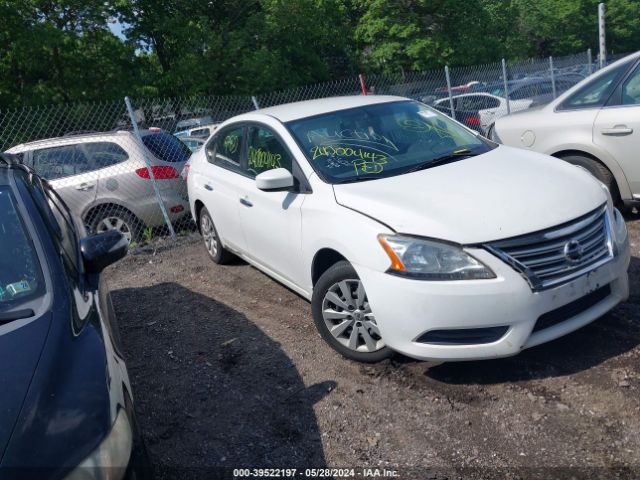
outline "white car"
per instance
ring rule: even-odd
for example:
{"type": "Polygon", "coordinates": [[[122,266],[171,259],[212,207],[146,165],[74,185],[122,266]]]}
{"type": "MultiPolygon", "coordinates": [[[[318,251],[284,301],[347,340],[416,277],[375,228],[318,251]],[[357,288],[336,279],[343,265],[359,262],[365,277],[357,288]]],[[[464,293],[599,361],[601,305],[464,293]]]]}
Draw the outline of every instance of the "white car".
{"type": "MultiPolygon", "coordinates": [[[[488,132],[496,120],[508,114],[508,111],[512,112],[516,112],[528,109],[533,103],[533,99],[528,99],[510,100],[509,111],[507,108],[507,102],[505,98],[487,93],[478,92],[458,95],[452,97],[456,119],[464,124],[473,128],[475,123],[479,126],[482,132],[488,132]]],[[[447,97],[434,101],[433,106],[446,114],[450,114],[450,99],[447,97]]]]}
{"type": "Polygon", "coordinates": [[[322,337],[338,352],[357,361],[376,362],[396,351],[417,359],[462,360],[505,357],[568,333],[600,317],[628,296],[629,247],[625,222],[612,203],[607,189],[582,169],[545,156],[495,144],[421,103],[395,96],[355,96],[294,103],[243,114],[224,122],[205,146],[191,157],[188,184],[190,203],[209,255],[219,264],[236,254],[312,302],[313,318],[322,337]]]}
{"type": "Polygon", "coordinates": [[[631,206],[640,206],[640,163],[638,156],[640,149],[640,51],[614,63],[579,83],[545,107],[498,119],[490,135],[495,140],[505,144],[551,155],[587,169],[610,189],[615,201],[631,206]]]}

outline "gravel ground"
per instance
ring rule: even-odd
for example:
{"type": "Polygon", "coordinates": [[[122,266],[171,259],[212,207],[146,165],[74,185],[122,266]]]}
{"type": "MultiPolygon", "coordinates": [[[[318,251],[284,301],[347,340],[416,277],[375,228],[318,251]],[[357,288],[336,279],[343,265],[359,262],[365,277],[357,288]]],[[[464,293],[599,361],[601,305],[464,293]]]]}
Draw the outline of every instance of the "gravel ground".
{"type": "Polygon", "coordinates": [[[435,365],[399,357],[374,365],[361,365],[342,358],[322,342],[314,327],[308,302],[241,261],[229,266],[217,266],[209,260],[197,234],[182,239],[173,247],[166,241],[136,250],[108,272],[134,393],[137,413],[158,478],[211,477],[215,467],[347,468],[376,467],[397,468],[401,478],[640,478],[640,218],[628,217],[632,251],[630,299],[600,320],[570,335],[508,359],[435,365]]]}

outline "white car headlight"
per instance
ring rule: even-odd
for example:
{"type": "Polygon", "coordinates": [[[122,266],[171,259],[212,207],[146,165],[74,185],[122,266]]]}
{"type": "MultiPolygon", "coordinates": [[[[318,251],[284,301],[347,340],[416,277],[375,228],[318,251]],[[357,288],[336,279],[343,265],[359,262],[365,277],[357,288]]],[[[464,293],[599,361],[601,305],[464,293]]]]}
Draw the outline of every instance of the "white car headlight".
{"type": "Polygon", "coordinates": [[[388,272],[402,276],[425,280],[467,280],[496,278],[495,273],[478,260],[465,252],[459,247],[455,245],[401,235],[386,235],[382,234],[377,236],[381,245],[391,260],[391,265],[388,272]]]}
{"type": "Polygon", "coordinates": [[[121,409],[118,413],[115,421],[109,433],[91,454],[67,476],[65,480],[119,480],[123,478],[130,460],[133,444],[133,432],[125,410],[121,409]]]}

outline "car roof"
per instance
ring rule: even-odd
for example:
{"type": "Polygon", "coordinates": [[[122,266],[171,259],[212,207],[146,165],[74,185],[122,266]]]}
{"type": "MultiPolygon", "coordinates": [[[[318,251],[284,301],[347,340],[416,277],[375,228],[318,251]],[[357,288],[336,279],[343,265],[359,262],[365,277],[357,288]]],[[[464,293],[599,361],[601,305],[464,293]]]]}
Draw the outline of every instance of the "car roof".
{"type": "MultiPolygon", "coordinates": [[[[93,141],[98,141],[102,139],[128,137],[134,134],[130,131],[126,130],[114,130],[116,131],[72,133],[61,136],[37,140],[16,145],[6,151],[10,153],[19,153],[36,149],[40,147],[47,147],[59,145],[72,145],[80,143],[87,143],[93,141]]],[[[157,132],[144,129],[140,129],[140,136],[145,136],[160,133],[168,133],[166,132],[157,132]]]]}
{"type": "Polygon", "coordinates": [[[251,116],[257,114],[267,115],[275,118],[284,123],[291,121],[318,115],[362,106],[386,103],[397,101],[412,101],[404,97],[387,95],[356,95],[352,96],[333,97],[289,103],[257,110],[235,117],[236,121],[245,116],[251,116]]]}

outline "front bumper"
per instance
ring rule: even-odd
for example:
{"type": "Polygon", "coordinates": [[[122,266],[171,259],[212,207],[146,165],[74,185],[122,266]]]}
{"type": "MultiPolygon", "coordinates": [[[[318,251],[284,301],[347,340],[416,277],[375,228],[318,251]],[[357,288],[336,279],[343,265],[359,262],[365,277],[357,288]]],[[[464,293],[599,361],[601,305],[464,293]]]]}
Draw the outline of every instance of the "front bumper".
{"type": "Polygon", "coordinates": [[[519,273],[484,249],[467,249],[471,254],[491,268],[498,278],[487,280],[433,282],[408,279],[373,270],[360,265],[353,265],[367,289],[367,295],[383,339],[390,348],[408,356],[422,360],[452,361],[486,359],[512,356],[527,348],[561,337],[597,319],[629,296],[627,269],[630,261],[628,236],[618,246],[619,254],[609,262],[570,282],[548,290],[533,292],[528,283],[519,273]],[[493,327],[508,326],[507,332],[499,339],[490,343],[456,345],[450,344],[422,343],[417,340],[428,331],[493,327]],[[573,302],[606,285],[610,286],[610,294],[590,307],[550,327],[533,332],[537,320],[543,315],[573,302]]]}

